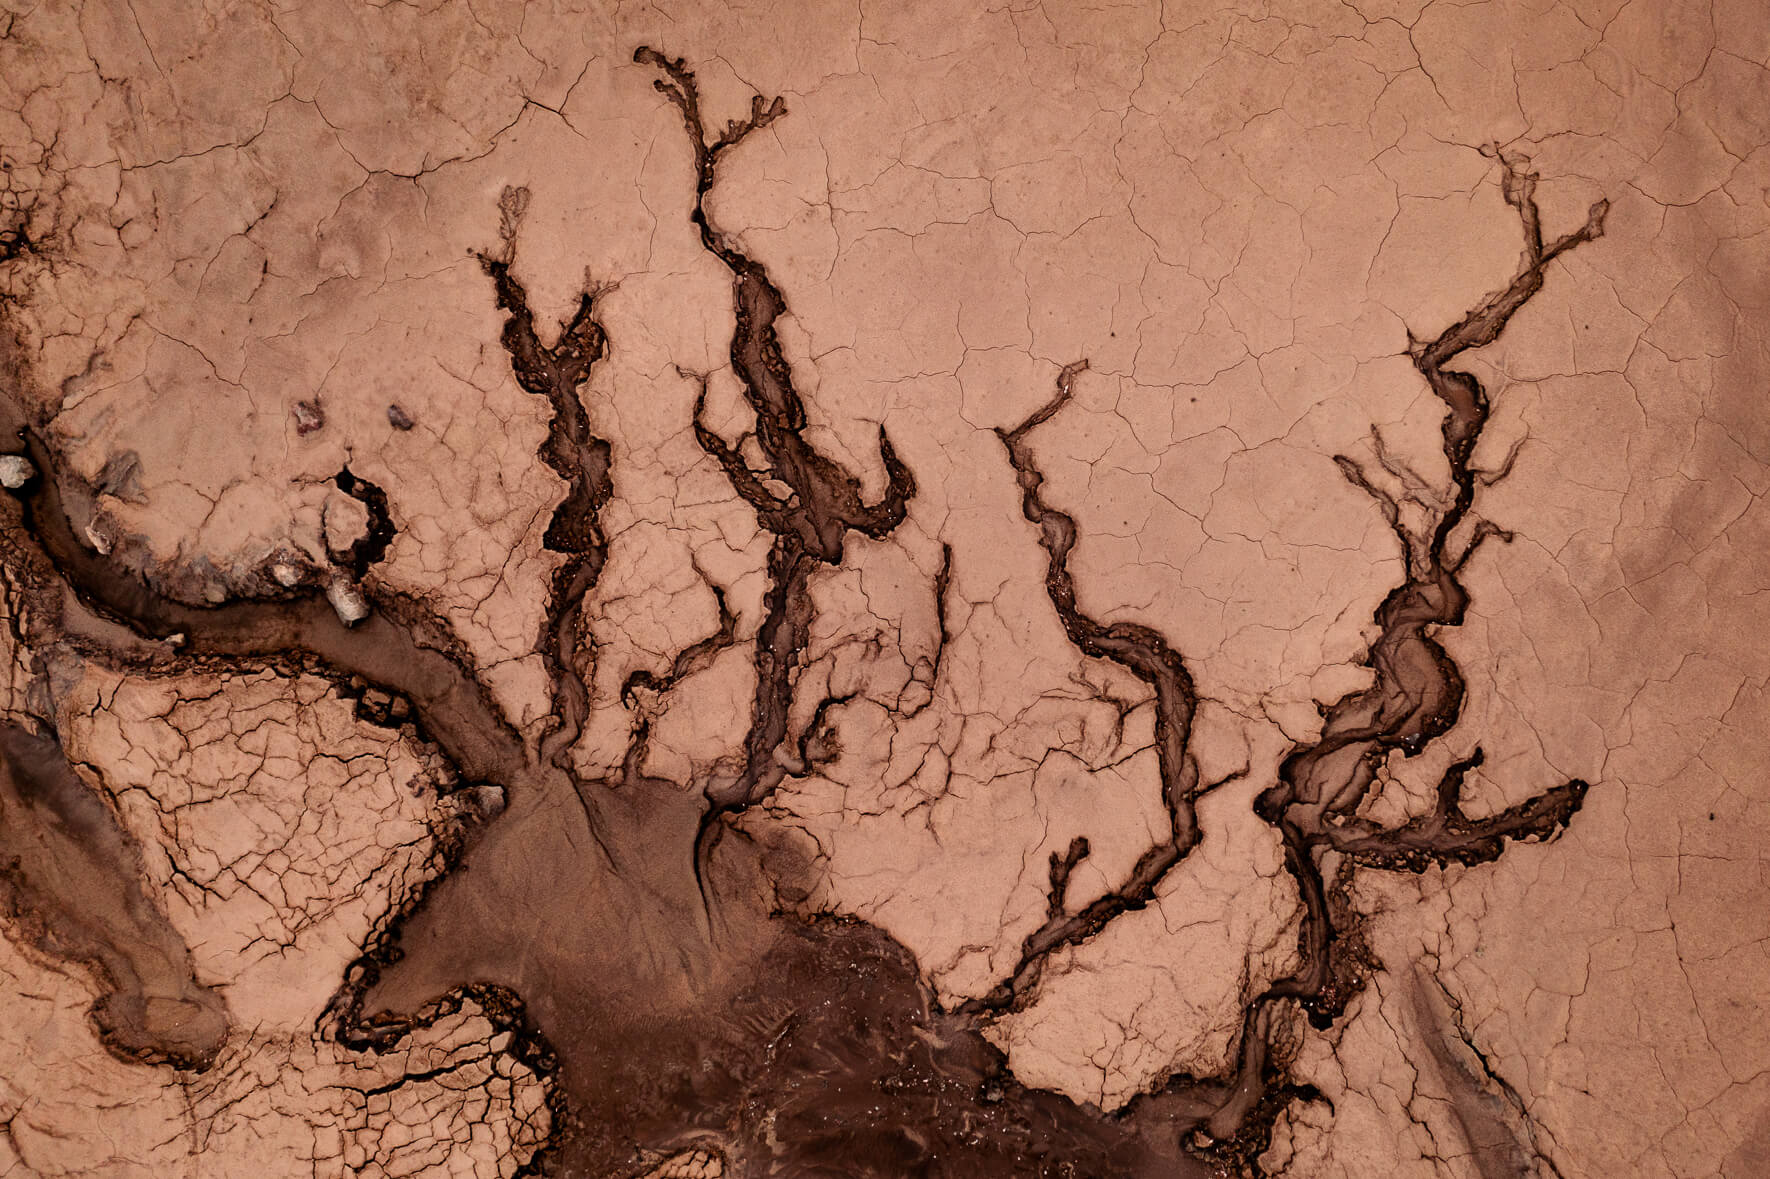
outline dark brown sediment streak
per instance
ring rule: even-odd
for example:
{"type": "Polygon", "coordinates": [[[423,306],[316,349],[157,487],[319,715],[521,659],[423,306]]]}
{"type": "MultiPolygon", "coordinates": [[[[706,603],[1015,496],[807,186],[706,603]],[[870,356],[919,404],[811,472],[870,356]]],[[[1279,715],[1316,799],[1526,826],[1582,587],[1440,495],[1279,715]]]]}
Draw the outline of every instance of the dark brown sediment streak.
{"type": "Polygon", "coordinates": [[[738,620],[728,603],[725,589],[705,576],[697,562],[691,562],[713,594],[719,620],[714,633],[680,650],[664,672],[656,673],[643,669],[633,671],[624,680],[621,691],[622,703],[636,712],[623,762],[621,785],[632,786],[646,779],[643,767],[648,748],[652,715],[642,703],[642,693],[656,699],[668,693],[683,679],[709,667],[720,653],[736,645],[738,620]]]}
{"type": "Polygon", "coordinates": [[[1067,560],[1078,539],[1074,518],[1047,505],[1040,494],[1043,480],[1026,439],[1030,432],[1056,415],[1072,397],[1075,378],[1086,368],[1085,360],[1063,367],[1052,399],[1012,430],[997,430],[1018,478],[1024,517],[1039,530],[1039,543],[1047,554],[1046,591],[1071,643],[1089,657],[1109,660],[1125,668],[1152,690],[1155,710],[1155,743],[1162,801],[1170,823],[1167,836],[1142,852],[1125,881],[1072,914],[1062,906],[1062,892],[1071,871],[1088,850],[1086,839],[1074,842],[1062,860],[1053,853],[1048,919],[1023,940],[1018,963],[1009,977],[983,996],[960,1005],[961,1013],[976,1014],[1020,1009],[1035,991],[1046,960],[1058,949],[1085,941],[1122,913],[1146,907],[1166,873],[1190,852],[1200,839],[1194,804],[1200,792],[1197,766],[1188,749],[1197,698],[1192,678],[1180,656],[1155,629],[1132,623],[1101,624],[1080,609],[1067,560]]]}
{"type": "Polygon", "coordinates": [[[337,488],[364,505],[368,518],[364,535],[352,543],[348,551],[332,555],[359,581],[365,576],[371,567],[383,559],[396,533],[389,511],[387,494],[380,486],[356,475],[346,465],[332,481],[337,488]]]}
{"type": "Polygon", "coordinates": [[[735,642],[737,619],[729,607],[724,589],[709,581],[708,586],[714,596],[719,622],[713,634],[682,649],[673,659],[670,667],[661,674],[642,669],[631,672],[622,685],[622,698],[631,705],[638,692],[644,691],[661,694],[668,691],[684,678],[706,668],[713,658],[735,642]]]}
{"type": "Polygon", "coordinates": [[[755,640],[756,686],[743,768],[733,780],[711,782],[704,788],[709,805],[697,842],[697,864],[706,861],[728,818],[764,801],[788,774],[779,753],[786,744],[796,665],[808,642],[814,612],[809,583],[817,567],[840,564],[848,531],[878,540],[904,520],[917,484],[880,427],[879,450],[889,484],[877,504],[863,502],[859,479],[819,452],[803,437],[808,418],[774,328],[787,305],[762,264],[744,254],[711,220],[704,205],[722,153],[787,113],[783,100],[753,96],[750,114],[709,141],[695,77],[683,61],[641,46],[633,60],[663,72],[653,85],[679,109],[694,155],[696,187],[691,217],[704,246],[732,273],[735,321],[729,359],[756,421],[756,439],[769,466],[754,472],[741,454],[704,423],[705,383],[693,413],[696,438],[774,539],[768,555],[764,615],[755,640]],[[786,494],[775,494],[769,482],[785,485],[786,494]]]}
{"type": "Polygon", "coordinates": [[[196,979],[188,945],[148,894],[146,870],[135,842],[97,790],[82,780],[54,737],[0,721],[0,908],[12,933],[44,953],[89,964],[103,992],[90,1011],[102,1042],[121,1058],[201,1070],[212,1064],[229,1031],[228,1011],[221,997],[196,979]]]}
{"type": "Polygon", "coordinates": [[[343,682],[354,676],[393,691],[410,702],[413,720],[469,780],[504,783],[523,778],[527,762],[521,740],[454,649],[445,628],[417,603],[391,595],[377,599],[381,608],[353,627],[341,622],[322,595],[310,591],[279,601],[234,601],[211,607],[188,606],[157,591],[142,577],[123,569],[78,540],[62,504],[62,464],[34,428],[21,431],[25,451],[40,474],[19,495],[21,532],[37,547],[87,610],[159,645],[167,659],[195,668],[219,665],[285,665],[311,658],[317,669],[343,682]]]}
{"type": "Polygon", "coordinates": [[[1287,864],[1303,900],[1299,969],[1271,984],[1247,1009],[1234,1090],[1204,1125],[1210,1139],[1239,1155],[1270,1132],[1270,1118],[1250,1118],[1257,1109],[1277,1113],[1266,1093],[1281,1082],[1272,1068],[1270,1029],[1276,1003],[1295,1000],[1318,1028],[1330,1026],[1363,984],[1373,964],[1356,931],[1334,915],[1345,910],[1343,869],[1334,883],[1323,881],[1321,854],[1332,850],[1361,866],[1419,872],[1432,865],[1485,863],[1498,858],[1508,840],[1549,839],[1568,824],[1590,787],[1577,778],[1481,820],[1470,820],[1461,809],[1465,775],[1481,762],[1481,749],[1452,765],[1441,778],[1430,812],[1388,829],[1355,816],[1391,751],[1414,757],[1457,723],[1464,697],[1463,677],[1432,631],[1462,623],[1469,599],[1457,575],[1481,542],[1504,532],[1470,516],[1480,475],[1469,463],[1490,411],[1487,394],[1473,374],[1445,367],[1463,352],[1495,342],[1510,320],[1543,286],[1547,265],[1567,250],[1600,237],[1609,202],[1595,202],[1582,226],[1545,246],[1534,196],[1536,176],[1502,155],[1504,197],[1520,214],[1526,243],[1521,268],[1512,280],[1431,341],[1414,342],[1409,350],[1417,369],[1446,409],[1440,433],[1454,493],[1428,531],[1405,526],[1398,504],[1345,455],[1335,458],[1350,480],[1377,499],[1401,546],[1407,579],[1387,596],[1374,615],[1379,633],[1361,664],[1374,674],[1370,687],[1344,695],[1326,710],[1319,739],[1293,748],[1281,764],[1278,781],[1259,796],[1255,810],[1281,833],[1287,864]]]}
{"type": "Polygon", "coordinates": [[[592,432],[581,391],[608,348],[607,336],[594,314],[600,288],[582,291],[571,318],[561,323],[551,347],[539,339],[524,285],[512,274],[517,229],[530,196],[525,188],[506,188],[501,197],[503,247],[498,255],[479,254],[481,266],[494,283],[497,307],[508,313],[501,337],[517,382],[526,392],[546,399],[552,413],[539,456],[568,485],[542,540],[546,549],[566,556],[553,576],[539,647],[552,684],[555,730],[543,743],[543,757],[558,768],[566,769],[570,748],[580,735],[590,707],[582,615],[583,601],[599,580],[608,557],[599,514],[613,493],[610,444],[592,432]]]}

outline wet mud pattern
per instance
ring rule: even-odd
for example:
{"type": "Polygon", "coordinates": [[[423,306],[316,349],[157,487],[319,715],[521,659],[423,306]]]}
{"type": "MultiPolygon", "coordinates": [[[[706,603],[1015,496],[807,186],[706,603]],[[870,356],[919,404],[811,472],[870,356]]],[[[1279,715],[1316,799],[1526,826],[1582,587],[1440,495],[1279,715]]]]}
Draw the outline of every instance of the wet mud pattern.
{"type": "MultiPolygon", "coordinates": [[[[62,640],[144,674],[178,668],[304,667],[359,699],[359,715],[433,747],[482,803],[444,847],[447,870],[379,929],[325,1016],[342,1042],[380,1053],[471,997],[512,1032],[521,1058],[553,1081],[552,1139],[525,1170],[538,1175],[633,1176],[660,1157],[705,1149],[737,1176],[1062,1176],[1111,1178],[1229,1174],[1255,1167],[1276,1118],[1317,1095],[1290,1080],[1286,1020],[1299,1010],[1319,1029],[1334,1025],[1375,967],[1347,893],[1357,870],[1417,872],[1501,857],[1510,841],[1551,839],[1573,820],[1591,787],[1579,779],[1484,817],[1465,814],[1462,791],[1480,749],[1444,773],[1431,810],[1385,828],[1358,816],[1391,757],[1416,757],[1458,722],[1466,687],[1437,630],[1461,624],[1469,602],[1458,573],[1482,544],[1509,538],[1474,514],[1485,474],[1470,465],[1490,409],[1481,384],[1447,366],[1493,341],[1544,284],[1554,259],[1601,236],[1607,206],[1599,201],[1580,229],[1545,242],[1535,200],[1536,177],[1510,157],[1498,159],[1524,232],[1524,259],[1516,277],[1433,340],[1414,343],[1420,377],[1440,402],[1452,493],[1444,504],[1402,511],[1401,494],[1349,457],[1338,459],[1354,485],[1374,496],[1403,553],[1406,580],[1383,599],[1365,660],[1370,685],[1326,708],[1319,739],[1297,745],[1261,794],[1257,814],[1278,831],[1302,903],[1297,968],[1247,999],[1233,1069],[1218,1077],[1177,1077],[1113,1115],[1020,1085],[982,1030],[999,1015],[1025,1009],[1048,962],[1146,905],[1200,841],[1196,804],[1242,774],[1204,781],[1189,743],[1199,696],[1184,654],[1155,628],[1101,621],[1080,606],[1068,558],[1080,539],[1076,520],[1044,499],[1037,432],[1066,408],[1087,364],[1064,368],[1054,397],[1015,428],[997,430],[1031,539],[1045,551],[1045,594],[1080,655],[1127,670],[1153,694],[1157,775],[1167,827],[1102,896],[1072,911],[1063,897],[1077,868],[1089,860],[1084,837],[1050,853],[1047,916],[1021,945],[1010,973],[984,995],[946,1011],[936,1002],[907,949],[859,921],[776,913],[769,899],[793,883],[740,831],[746,814],[812,769],[814,736],[840,695],[797,707],[798,677],[816,622],[814,577],[842,566],[851,534],[879,541],[906,521],[918,481],[881,426],[876,443],[886,487],[867,503],[857,476],[808,439],[805,400],[795,386],[776,325],[788,313],[771,274],[714,223],[706,204],[721,158],[789,114],[781,98],[754,97],[748,117],[709,135],[696,77],[683,61],[645,46],[634,57],[681,116],[697,183],[686,212],[707,251],[730,272],[731,359],[765,467],[706,423],[704,379],[691,428],[769,538],[760,625],[741,640],[719,586],[716,630],[680,652],[667,675],[631,675],[621,695],[667,695],[679,681],[744,640],[756,673],[740,758],[705,782],[673,782],[647,776],[644,720],[619,778],[587,780],[573,767],[596,656],[583,608],[609,560],[601,516],[621,478],[611,441],[598,435],[581,393],[612,341],[597,317],[599,289],[584,289],[570,318],[550,332],[538,327],[519,273],[517,230],[529,198],[524,188],[505,188],[500,246],[478,257],[489,299],[506,316],[501,341],[517,384],[544,401],[551,418],[540,458],[565,483],[544,546],[559,556],[535,649],[547,667],[554,716],[538,741],[526,741],[496,705],[462,647],[423,603],[372,588],[373,611],[353,626],[313,584],[213,606],[188,605],[79,537],[67,499],[84,495],[36,421],[6,423],[39,475],[19,493],[8,542],[14,578],[37,596],[33,641],[62,640]]],[[[55,741],[14,726],[0,727],[6,821],[0,847],[16,919],[48,913],[43,951],[94,961],[112,989],[95,1016],[111,1045],[133,1057],[201,1068],[221,1043],[227,1016],[129,874],[125,838],[59,754],[55,741]]],[[[1523,1117],[1466,1055],[1435,1049],[1486,1175],[1514,1165],[1523,1117]]],[[[334,486],[365,505],[368,534],[334,558],[356,581],[382,561],[394,536],[388,493],[344,468],[334,486]]],[[[952,547],[929,588],[946,641],[952,547]]],[[[1455,1026],[1433,995],[1417,1000],[1421,1024],[1455,1026]]]]}
{"type": "MultiPolygon", "coordinates": [[[[1351,866],[1419,872],[1432,865],[1485,863],[1500,856],[1508,840],[1547,840],[1568,824],[1591,787],[1576,779],[1493,815],[1471,820],[1460,806],[1465,775],[1483,762],[1480,748],[1445,771],[1431,811],[1387,830],[1356,816],[1392,752],[1415,757],[1457,722],[1465,688],[1455,664],[1430,631],[1462,623],[1468,598],[1456,575],[1484,540],[1511,537],[1472,515],[1479,473],[1469,463],[1490,408],[1477,378],[1445,367],[1462,352],[1494,342],[1515,312],[1543,287],[1545,267],[1563,252],[1600,236],[1608,202],[1594,204],[1585,225],[1545,246],[1534,196],[1537,178],[1512,159],[1502,158],[1505,199],[1520,213],[1525,239],[1524,261],[1515,279],[1434,340],[1415,345],[1414,364],[1446,408],[1441,435],[1455,493],[1447,506],[1428,515],[1429,527],[1404,522],[1394,495],[1373,483],[1352,458],[1335,456],[1348,478],[1378,500],[1405,554],[1408,581],[1386,597],[1375,618],[1380,633],[1365,658],[1373,683],[1326,708],[1321,739],[1293,750],[1281,764],[1279,781],[1260,794],[1256,810],[1283,835],[1287,866],[1303,900],[1299,968],[1253,997],[1245,1012],[1238,1072],[1215,1083],[1186,1078],[1169,1085],[1171,1095],[1217,1103],[1186,1135],[1198,1156],[1244,1168],[1263,1150],[1288,1085],[1273,1052],[1275,1005],[1295,1002],[1318,1028],[1328,1028],[1358,993],[1375,963],[1364,948],[1345,894],[1351,866]]],[[[1104,626],[1080,611],[1066,561],[1078,538],[1073,518],[1046,505],[1028,434],[1057,415],[1070,400],[1084,360],[1062,370],[1053,399],[1014,429],[998,431],[1023,492],[1023,511],[1048,555],[1047,592],[1071,640],[1084,654],[1120,663],[1154,689],[1158,761],[1171,834],[1144,853],[1127,881],[1077,913],[1064,913],[1056,899],[1087,848],[1084,840],[1051,863],[1052,918],[1026,939],[1015,975],[966,1010],[1011,1009],[1037,981],[1041,964],[1057,949],[1089,937],[1120,913],[1147,905],[1162,877],[1198,843],[1194,801],[1219,782],[1201,787],[1186,745],[1196,695],[1181,657],[1152,629],[1127,622],[1104,626]]]]}

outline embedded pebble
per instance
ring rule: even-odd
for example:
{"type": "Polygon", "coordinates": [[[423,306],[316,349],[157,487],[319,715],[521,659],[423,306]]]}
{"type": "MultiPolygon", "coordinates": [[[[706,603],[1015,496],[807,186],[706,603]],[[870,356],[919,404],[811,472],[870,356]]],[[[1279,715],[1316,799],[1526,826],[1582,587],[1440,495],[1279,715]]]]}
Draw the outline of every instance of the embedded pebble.
{"type": "Polygon", "coordinates": [[[358,587],[345,578],[337,577],[327,585],[326,595],[339,619],[347,626],[352,626],[366,618],[370,611],[369,603],[358,587]]]}
{"type": "Polygon", "coordinates": [[[16,490],[24,486],[36,473],[35,468],[28,458],[22,455],[9,454],[0,456],[0,485],[10,490],[16,490]]]}

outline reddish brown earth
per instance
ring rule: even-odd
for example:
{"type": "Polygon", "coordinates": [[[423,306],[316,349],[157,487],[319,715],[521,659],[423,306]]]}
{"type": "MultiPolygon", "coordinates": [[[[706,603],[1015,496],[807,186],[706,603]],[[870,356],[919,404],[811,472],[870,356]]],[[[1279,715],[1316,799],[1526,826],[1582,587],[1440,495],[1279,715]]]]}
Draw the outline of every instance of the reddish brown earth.
{"type": "Polygon", "coordinates": [[[137,3],[0,9],[0,555],[6,621],[0,740],[0,1175],[1147,1176],[1756,1176],[1770,1167],[1765,876],[1770,660],[1765,582],[1770,293],[1770,19],[1744,0],[1607,0],[1557,5],[855,7],[171,6],[137,3]]]}

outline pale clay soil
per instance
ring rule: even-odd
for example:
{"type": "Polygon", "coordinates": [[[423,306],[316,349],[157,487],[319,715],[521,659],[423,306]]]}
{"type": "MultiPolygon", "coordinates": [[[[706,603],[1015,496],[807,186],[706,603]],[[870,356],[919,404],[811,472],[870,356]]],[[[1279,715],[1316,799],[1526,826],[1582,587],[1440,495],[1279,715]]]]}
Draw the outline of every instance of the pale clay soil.
{"type": "MultiPolygon", "coordinates": [[[[0,396],[57,463],[4,501],[6,749],[52,751],[61,795],[25,753],[7,753],[0,881],[0,1175],[829,1175],[659,1081],[652,1130],[615,1150],[596,1138],[610,1051],[585,1022],[726,1018],[722,987],[790,924],[853,917],[907,951],[928,1012],[962,1013],[1016,1102],[1055,1093],[1093,1123],[1143,1127],[1233,1087],[1252,1034],[1273,1047],[1267,1111],[1164,1131],[1176,1172],[1077,1164],[1072,1173],[1460,1179],[1770,1175],[1770,505],[1770,12],[1757,0],[1120,4],[523,5],[0,0],[0,396]],[[1309,969],[1311,916],[1280,828],[1256,804],[1338,701],[1370,688],[1415,694],[1430,662],[1372,670],[1379,611],[1456,495],[1443,402],[1412,355],[1531,267],[1515,188],[1527,171],[1551,243],[1608,200],[1601,232],[1558,255],[1497,340],[1455,357],[1493,403],[1468,463],[1472,505],[1462,623],[1431,626],[1465,686],[1460,710],[1411,757],[1384,749],[1336,822],[1395,830],[1430,813],[1445,770],[1477,749],[1458,813],[1505,818],[1567,782],[1590,783],[1557,818],[1407,871],[1312,844],[1310,854],[1367,963],[1325,1027],[1261,992],[1309,969]],[[698,182],[683,115],[640,45],[692,69],[708,137],[783,100],[719,156],[704,215],[786,303],[773,327],[806,421],[773,443],[733,346],[756,313],[691,219],[698,182]],[[472,705],[428,707],[423,693],[301,641],[205,646],[201,612],[225,602],[323,602],[299,636],[361,606],[338,650],[399,630],[457,670],[472,705]],[[1038,510],[1073,519],[1074,618],[1147,627],[1185,664],[1187,802],[1174,807],[1158,747],[1177,724],[1150,678],[1086,646],[1056,600],[1038,510]],[[581,381],[553,377],[593,441],[578,446],[505,335],[515,289],[549,347],[590,295],[599,332],[581,381]],[[899,517],[784,575],[785,536],[849,476],[863,506],[894,504],[899,517]],[[174,640],[89,589],[102,568],[198,614],[174,640]],[[776,624],[788,632],[780,733],[757,750],[776,624]],[[82,574],[41,534],[43,481],[57,482],[82,574]],[[1103,919],[1025,963],[1040,932],[1095,910],[1103,919]],[[1119,904],[1147,852],[1178,851],[1135,903],[1119,904]],[[407,964],[363,981],[410,911],[407,964]],[[807,485],[790,468],[799,439],[838,466],[807,485]],[[579,488],[589,540],[549,542],[579,488]],[[1051,420],[1014,432],[1063,386],[1074,395],[1051,420]],[[1044,477],[1032,505],[1010,439],[1044,477]]],[[[1035,1149],[1021,1169],[966,1171],[963,1155],[900,1174],[1044,1174],[1035,1149]]],[[[786,1035],[730,1016],[734,1038],[786,1035]]]]}

